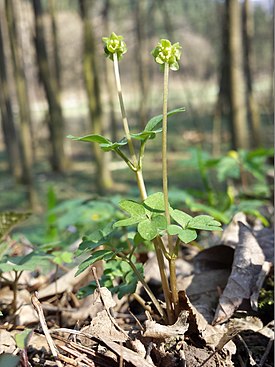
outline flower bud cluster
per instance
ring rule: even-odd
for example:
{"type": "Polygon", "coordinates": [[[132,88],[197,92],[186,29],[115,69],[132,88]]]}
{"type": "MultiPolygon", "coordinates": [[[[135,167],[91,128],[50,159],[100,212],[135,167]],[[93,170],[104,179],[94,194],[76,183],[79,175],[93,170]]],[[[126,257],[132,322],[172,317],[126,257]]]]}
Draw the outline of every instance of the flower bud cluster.
{"type": "Polygon", "coordinates": [[[163,69],[165,63],[168,64],[170,69],[175,71],[179,69],[179,64],[178,62],[180,58],[181,54],[181,47],[178,42],[173,44],[168,40],[166,39],[161,39],[151,53],[155,59],[156,63],[160,64],[163,69]]]}
{"type": "Polygon", "coordinates": [[[102,39],[105,44],[104,49],[106,56],[113,60],[113,56],[116,52],[119,61],[122,57],[127,51],[126,43],[123,41],[123,37],[121,36],[117,36],[113,31],[110,37],[103,37],[102,39]]]}

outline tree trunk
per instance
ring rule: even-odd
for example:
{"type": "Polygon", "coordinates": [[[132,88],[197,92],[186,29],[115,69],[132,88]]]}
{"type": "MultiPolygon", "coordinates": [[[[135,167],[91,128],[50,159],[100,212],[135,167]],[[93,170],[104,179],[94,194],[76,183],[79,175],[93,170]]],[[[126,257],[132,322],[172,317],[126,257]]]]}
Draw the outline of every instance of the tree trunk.
{"type": "Polygon", "coordinates": [[[248,122],[251,129],[252,144],[254,148],[255,147],[259,146],[261,142],[261,132],[259,115],[257,103],[256,103],[253,91],[252,72],[252,40],[254,32],[253,16],[252,14],[250,0],[244,0],[243,5],[243,29],[244,51],[244,68],[246,83],[246,93],[248,117],[248,122]]]}
{"type": "Polygon", "coordinates": [[[9,166],[10,171],[15,179],[20,182],[22,175],[20,160],[19,146],[16,131],[13,115],[11,98],[10,94],[8,77],[7,73],[5,56],[4,47],[4,39],[2,29],[4,20],[0,13],[0,82],[1,86],[0,91],[0,103],[1,115],[2,127],[4,139],[9,166]]]}
{"type": "Polygon", "coordinates": [[[50,138],[52,150],[51,164],[54,171],[61,172],[65,172],[67,165],[67,161],[64,150],[64,123],[61,105],[58,85],[57,81],[50,71],[49,62],[47,55],[44,33],[43,18],[43,10],[40,0],[33,0],[32,3],[35,16],[35,36],[34,38],[39,71],[41,80],[44,88],[49,108],[49,122],[48,122],[50,138]]]}
{"type": "Polygon", "coordinates": [[[33,184],[32,169],[33,160],[32,155],[32,150],[30,126],[31,119],[30,114],[28,94],[24,70],[18,42],[15,14],[14,8],[12,0],[5,0],[6,15],[7,19],[11,50],[13,69],[18,103],[19,107],[20,129],[20,146],[21,150],[22,176],[22,182],[27,186],[29,202],[33,208],[37,205],[37,202],[33,184]]]}
{"type": "MultiPolygon", "coordinates": [[[[79,0],[79,5],[80,13],[83,23],[84,44],[83,59],[83,67],[84,77],[88,99],[88,103],[92,133],[97,134],[103,134],[103,127],[102,110],[100,94],[100,85],[98,68],[96,58],[96,47],[91,24],[88,15],[88,2],[85,0],[79,0]]],[[[107,162],[108,156],[100,148],[98,144],[93,144],[93,151],[95,159],[96,171],[96,182],[97,190],[100,194],[104,194],[108,190],[112,188],[113,184],[110,171],[109,171],[107,162]]],[[[89,3],[93,5],[93,1],[89,3]]]]}
{"type": "Polygon", "coordinates": [[[56,19],[56,1],[54,0],[49,0],[49,11],[51,19],[52,43],[53,41],[53,73],[58,85],[59,91],[61,90],[61,66],[59,54],[58,49],[59,51],[58,42],[58,35],[56,19]]]}
{"type": "Polygon", "coordinates": [[[243,71],[242,53],[242,45],[241,18],[240,5],[238,0],[226,0],[227,10],[228,8],[229,32],[229,46],[230,68],[230,89],[231,111],[233,133],[232,140],[234,149],[242,148],[246,149],[249,148],[249,133],[247,123],[247,116],[245,94],[243,71]]]}

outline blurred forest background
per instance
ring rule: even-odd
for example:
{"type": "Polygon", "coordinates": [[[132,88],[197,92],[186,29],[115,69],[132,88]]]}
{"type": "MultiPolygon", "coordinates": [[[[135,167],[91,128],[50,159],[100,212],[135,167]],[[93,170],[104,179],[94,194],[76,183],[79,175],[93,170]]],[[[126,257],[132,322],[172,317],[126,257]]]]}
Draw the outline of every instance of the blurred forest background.
{"type": "MultiPolygon", "coordinates": [[[[58,200],[97,194],[134,192],[125,166],[113,156],[104,154],[96,147],[66,139],[67,134],[84,135],[91,133],[102,133],[113,141],[123,138],[118,102],[112,71],[112,63],[104,57],[102,38],[113,32],[124,37],[129,50],[120,63],[123,91],[128,116],[133,132],[139,131],[152,116],[160,114],[162,107],[162,76],[150,53],[160,38],[167,38],[182,45],[180,72],[171,72],[170,83],[169,109],[184,106],[187,112],[172,117],[169,127],[169,168],[171,184],[181,188],[194,184],[194,177],[185,173],[180,161],[189,157],[188,148],[197,146],[217,157],[231,149],[250,149],[273,146],[273,33],[274,29],[273,16],[274,5],[272,0],[260,1],[242,0],[118,0],[0,0],[0,97],[1,119],[0,146],[0,170],[1,210],[35,208],[44,208],[48,187],[52,185],[58,200]]],[[[145,180],[152,186],[160,185],[161,177],[160,139],[156,138],[150,145],[144,165],[145,180]]]]}

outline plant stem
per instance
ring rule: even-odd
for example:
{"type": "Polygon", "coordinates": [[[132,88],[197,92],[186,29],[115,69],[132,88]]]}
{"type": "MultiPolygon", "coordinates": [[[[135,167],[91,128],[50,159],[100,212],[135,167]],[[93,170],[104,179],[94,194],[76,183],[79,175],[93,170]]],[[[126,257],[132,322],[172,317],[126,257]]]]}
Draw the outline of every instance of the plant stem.
{"type": "Polygon", "coordinates": [[[147,194],[145,186],[141,169],[138,164],[138,163],[132,139],[130,133],[128,121],[124,104],[121,85],[119,69],[117,54],[115,53],[113,54],[114,70],[116,84],[119,100],[120,107],[121,111],[124,130],[128,144],[132,162],[133,162],[134,167],[136,167],[136,178],[141,197],[143,201],[147,196],[147,194]]]}
{"type": "MultiPolygon", "coordinates": [[[[165,62],[164,67],[164,73],[163,96],[163,112],[162,151],[162,168],[163,190],[165,210],[165,214],[168,226],[170,223],[169,205],[168,190],[168,180],[167,157],[167,116],[168,94],[169,68],[169,64],[165,62]]],[[[174,248],[172,238],[168,233],[168,246],[171,257],[168,261],[169,261],[170,281],[170,286],[172,294],[172,298],[174,309],[174,316],[177,317],[179,310],[179,302],[177,286],[176,279],[176,268],[175,261],[174,248]]]]}
{"type": "MultiPolygon", "coordinates": [[[[140,195],[142,200],[145,200],[147,198],[147,194],[142,172],[142,168],[140,164],[137,160],[132,139],[130,133],[129,126],[123,100],[119,69],[117,54],[113,54],[114,67],[114,71],[116,83],[122,117],[125,134],[127,139],[132,162],[134,167],[136,167],[136,172],[135,170],[137,184],[139,189],[140,195]]],[[[164,256],[162,250],[163,246],[162,240],[159,236],[153,240],[155,249],[160,273],[164,296],[166,304],[168,318],[168,322],[172,324],[174,320],[172,307],[171,302],[170,291],[166,273],[165,269],[164,256]]]]}
{"type": "MultiPolygon", "coordinates": [[[[162,172],[163,190],[165,210],[165,214],[168,226],[170,223],[169,205],[168,190],[168,180],[167,157],[167,111],[168,91],[169,69],[169,64],[165,63],[164,66],[164,73],[163,96],[163,115],[162,138],[162,172]]],[[[173,250],[172,240],[169,240],[169,249],[171,255],[173,250]]]]}
{"type": "Polygon", "coordinates": [[[163,309],[153,293],[146,282],[145,281],[143,277],[137,269],[134,263],[128,258],[124,256],[123,257],[125,261],[127,261],[130,266],[134,272],[146,291],[154,305],[163,319],[166,320],[166,316],[163,309]]]}

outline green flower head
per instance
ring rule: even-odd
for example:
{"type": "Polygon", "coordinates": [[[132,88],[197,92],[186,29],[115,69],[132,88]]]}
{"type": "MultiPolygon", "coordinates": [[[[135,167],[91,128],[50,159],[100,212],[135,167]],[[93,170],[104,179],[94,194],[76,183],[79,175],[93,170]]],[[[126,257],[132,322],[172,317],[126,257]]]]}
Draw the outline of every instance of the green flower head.
{"type": "Polygon", "coordinates": [[[104,49],[106,56],[113,60],[113,56],[115,52],[116,53],[119,61],[122,57],[124,53],[125,54],[127,51],[126,43],[123,41],[123,37],[121,36],[117,36],[113,31],[110,37],[103,37],[102,39],[105,45],[104,44],[104,49]]]}
{"type": "Polygon", "coordinates": [[[182,48],[178,42],[172,45],[170,41],[166,39],[161,39],[158,43],[156,47],[152,50],[151,54],[152,54],[156,62],[157,63],[161,65],[161,69],[164,69],[164,64],[166,63],[168,64],[170,69],[175,71],[179,69],[179,64],[178,62],[180,58],[181,54],[181,48],[182,48]]]}

